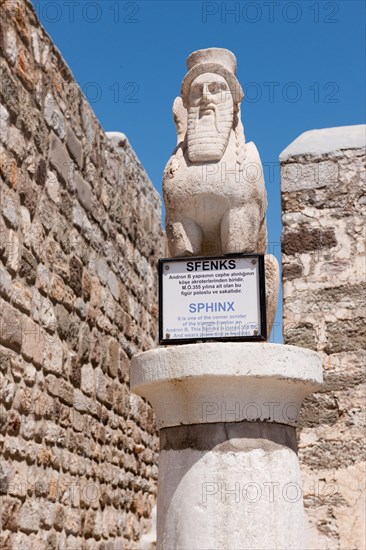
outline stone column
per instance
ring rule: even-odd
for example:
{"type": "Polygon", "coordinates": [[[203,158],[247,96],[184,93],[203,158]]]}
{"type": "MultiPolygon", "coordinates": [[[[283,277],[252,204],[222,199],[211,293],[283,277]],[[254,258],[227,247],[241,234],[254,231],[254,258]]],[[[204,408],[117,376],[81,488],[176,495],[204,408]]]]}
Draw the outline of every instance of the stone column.
{"type": "Polygon", "coordinates": [[[161,453],[159,463],[157,546],[158,550],[231,549],[306,549],[305,528],[300,476],[297,454],[295,428],[302,401],[309,394],[317,390],[322,382],[321,360],[317,353],[303,348],[264,343],[204,343],[157,349],[136,355],[131,364],[131,390],[149,400],[154,409],[160,434],[161,453]]]}

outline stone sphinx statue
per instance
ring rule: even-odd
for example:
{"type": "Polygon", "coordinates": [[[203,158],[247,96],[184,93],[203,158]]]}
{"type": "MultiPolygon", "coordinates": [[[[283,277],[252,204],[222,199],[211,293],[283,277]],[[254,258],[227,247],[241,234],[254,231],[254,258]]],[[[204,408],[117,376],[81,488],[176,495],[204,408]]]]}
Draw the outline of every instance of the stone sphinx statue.
{"type": "MultiPolygon", "coordinates": [[[[166,166],[163,176],[163,193],[166,209],[166,233],[171,257],[181,257],[193,255],[218,255],[232,253],[266,253],[267,239],[266,216],[267,201],[262,164],[254,142],[246,143],[240,113],[240,104],[243,98],[243,91],[236,77],[236,57],[229,51],[218,47],[195,51],[187,59],[188,71],[183,81],[180,96],[175,99],[173,107],[174,118],[177,130],[177,145],[166,166]]],[[[267,322],[269,335],[272,327],[278,298],[279,276],[277,260],[272,255],[265,255],[267,322]]]]}

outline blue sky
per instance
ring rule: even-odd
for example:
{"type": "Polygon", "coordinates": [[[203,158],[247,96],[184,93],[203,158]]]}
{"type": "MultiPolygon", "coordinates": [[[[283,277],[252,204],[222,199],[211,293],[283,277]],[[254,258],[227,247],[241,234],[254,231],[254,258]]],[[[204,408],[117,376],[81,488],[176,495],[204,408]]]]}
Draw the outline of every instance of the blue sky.
{"type": "MultiPolygon", "coordinates": [[[[185,1],[53,0],[32,0],[41,22],[58,47],[92,106],[105,131],[120,131],[126,134],[157,190],[161,193],[161,175],[176,141],[171,107],[186,71],[185,60],[192,51],[208,47],[225,47],[234,52],[238,61],[237,74],[246,96],[242,105],[242,117],[247,141],[255,141],[264,165],[269,206],[267,216],[270,248],[280,260],[281,214],[278,157],[283,149],[305,130],[364,123],[365,73],[365,4],[364,0],[328,1],[259,1],[225,2],[189,0],[185,1]]],[[[279,307],[272,341],[281,342],[281,312],[279,307]]]]}

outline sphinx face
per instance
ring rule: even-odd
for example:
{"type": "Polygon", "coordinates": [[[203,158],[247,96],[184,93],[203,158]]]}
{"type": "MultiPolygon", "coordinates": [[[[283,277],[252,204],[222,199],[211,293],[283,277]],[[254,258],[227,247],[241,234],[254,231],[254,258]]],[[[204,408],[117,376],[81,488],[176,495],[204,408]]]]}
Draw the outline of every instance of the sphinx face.
{"type": "Polygon", "coordinates": [[[193,163],[202,162],[213,162],[221,160],[227,146],[231,129],[233,125],[234,107],[233,98],[227,82],[222,76],[212,73],[204,73],[192,81],[188,101],[188,118],[187,139],[189,160],[193,163]]]}

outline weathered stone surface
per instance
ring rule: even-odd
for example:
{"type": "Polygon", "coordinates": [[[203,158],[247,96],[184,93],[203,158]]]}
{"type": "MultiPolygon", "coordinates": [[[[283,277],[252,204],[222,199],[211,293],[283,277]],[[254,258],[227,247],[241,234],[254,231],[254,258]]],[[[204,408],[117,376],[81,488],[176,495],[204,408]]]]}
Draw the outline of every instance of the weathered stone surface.
{"type": "Polygon", "coordinates": [[[5,530],[16,531],[18,526],[19,510],[21,506],[21,501],[15,498],[9,497],[2,497],[1,517],[2,527],[5,530]]]}
{"type": "Polygon", "coordinates": [[[11,297],[13,304],[19,309],[29,314],[31,307],[32,293],[30,289],[21,281],[14,281],[12,288],[11,297]]]}
{"type": "Polygon", "coordinates": [[[75,175],[75,185],[78,197],[80,202],[84,208],[88,211],[91,209],[92,203],[92,194],[91,189],[88,183],[80,176],[78,172],[75,175]]]}
{"type": "Polygon", "coordinates": [[[10,226],[16,229],[18,226],[18,213],[19,209],[18,206],[19,204],[18,199],[15,195],[8,192],[4,189],[4,193],[2,195],[2,213],[5,219],[6,219],[10,226]]]}
{"type": "Polygon", "coordinates": [[[6,143],[8,134],[9,124],[9,114],[5,107],[2,105],[0,105],[0,138],[1,142],[6,143]]]}
{"type": "Polygon", "coordinates": [[[106,364],[108,371],[109,375],[114,378],[118,375],[119,368],[120,364],[120,346],[117,340],[110,339],[108,346],[108,350],[106,360],[106,364]]]}
{"type": "Polygon", "coordinates": [[[55,506],[53,503],[46,501],[41,501],[40,506],[40,527],[42,528],[49,529],[51,528],[53,524],[53,520],[55,512],[55,506]]]}
{"type": "Polygon", "coordinates": [[[19,273],[25,280],[29,285],[33,285],[35,283],[37,266],[37,262],[31,252],[24,247],[22,250],[20,269],[19,273]]]}
{"type": "MultiPolygon", "coordinates": [[[[20,111],[18,120],[21,128],[26,138],[30,138],[35,128],[36,123],[34,115],[35,104],[34,103],[34,99],[31,94],[27,94],[23,93],[23,100],[20,106],[20,111]]],[[[27,162],[27,159],[24,160],[27,162]]]]}
{"type": "Polygon", "coordinates": [[[70,172],[72,165],[72,161],[69,156],[65,147],[58,137],[54,134],[51,134],[50,141],[50,162],[64,182],[66,184],[68,184],[70,176],[70,172]]]}
{"type": "Polygon", "coordinates": [[[63,353],[61,341],[54,337],[47,336],[45,344],[44,357],[44,361],[43,365],[45,370],[61,374],[62,370],[63,360],[63,353]]]}
{"type": "Polygon", "coordinates": [[[11,276],[6,270],[4,266],[0,264],[0,294],[4,296],[5,298],[9,298],[11,289],[11,276]]]}
{"type": "Polygon", "coordinates": [[[55,213],[55,210],[52,203],[48,200],[46,196],[42,196],[40,201],[39,208],[39,219],[47,233],[50,231],[53,226],[54,217],[55,213]]]}
{"type": "Polygon", "coordinates": [[[42,186],[45,184],[47,175],[47,166],[45,161],[42,157],[38,163],[36,171],[35,178],[36,183],[42,186]]]}
{"type": "Polygon", "coordinates": [[[5,54],[0,61],[0,178],[1,192],[0,233],[0,488],[2,497],[0,546],[12,550],[31,548],[38,550],[60,548],[138,548],[140,535],[149,525],[148,516],[156,497],[157,457],[139,451],[141,444],[146,449],[157,449],[158,441],[150,407],[146,404],[136,406],[133,419],[130,415],[130,392],[128,384],[129,356],[143,349],[133,339],[138,326],[144,333],[144,346],[151,348],[156,344],[157,319],[156,315],[157,287],[155,276],[157,258],[163,255],[163,235],[160,224],[161,202],[127,140],[122,148],[115,146],[104,133],[59,53],[39,24],[31,2],[5,0],[1,5],[0,47],[5,54]],[[119,220],[114,215],[115,203],[122,205],[119,220]],[[141,292],[144,274],[150,292],[141,292]]]}
{"type": "Polygon", "coordinates": [[[289,326],[284,329],[284,335],[286,343],[303,347],[316,350],[317,349],[316,342],[316,337],[315,330],[312,324],[308,323],[300,323],[294,327],[289,326]]]}
{"type": "Polygon", "coordinates": [[[365,148],[360,145],[365,128],[351,127],[320,130],[304,134],[286,150],[281,165],[281,173],[284,265],[283,274],[284,343],[312,348],[323,353],[324,385],[321,391],[305,401],[300,418],[299,455],[304,481],[304,499],[309,522],[309,548],[315,550],[354,548],[362,547],[365,539],[364,512],[364,484],[361,480],[365,466],[363,445],[365,422],[362,412],[365,392],[364,350],[365,336],[365,320],[364,297],[365,293],[364,266],[365,244],[360,228],[365,224],[360,214],[360,205],[364,203],[365,148]],[[336,149],[332,149],[332,143],[338,144],[336,149]],[[304,148],[305,141],[309,148],[304,148]]]}
{"type": "Polygon", "coordinates": [[[24,367],[22,358],[16,353],[10,350],[0,346],[0,369],[10,371],[10,369],[13,374],[14,381],[19,381],[23,375],[24,367]]]}
{"type": "Polygon", "coordinates": [[[289,280],[291,280],[295,278],[301,277],[303,273],[303,267],[301,264],[297,263],[293,263],[291,264],[284,264],[283,267],[283,275],[284,279],[289,280]]]}
{"type": "Polygon", "coordinates": [[[326,333],[327,342],[324,351],[328,353],[339,353],[345,350],[352,351],[363,350],[364,348],[366,337],[366,328],[365,317],[357,317],[353,319],[349,319],[327,324],[326,333]]]}
{"type": "Polygon", "coordinates": [[[77,163],[80,169],[82,168],[83,162],[83,151],[82,144],[70,127],[68,127],[66,137],[66,144],[73,158],[77,163]]]}
{"type": "Polygon", "coordinates": [[[0,300],[1,307],[0,316],[0,343],[13,349],[20,350],[22,339],[22,316],[18,311],[1,299],[0,300]]]}
{"type": "Polygon", "coordinates": [[[23,531],[27,533],[33,532],[37,532],[39,527],[39,515],[37,503],[34,501],[26,501],[23,505],[20,511],[19,516],[19,528],[23,531]]]}
{"type": "Polygon", "coordinates": [[[73,290],[77,296],[81,295],[82,288],[82,284],[83,266],[81,261],[77,257],[73,256],[70,260],[70,285],[73,290]]]}
{"type": "Polygon", "coordinates": [[[108,276],[108,280],[107,280],[109,288],[114,298],[118,301],[119,297],[119,287],[117,278],[115,274],[111,271],[110,271],[108,276]]]}
{"type": "Polygon", "coordinates": [[[333,228],[327,228],[323,230],[315,229],[310,230],[306,228],[302,228],[296,232],[287,232],[284,236],[282,242],[282,250],[284,254],[289,255],[327,248],[331,248],[336,246],[337,242],[333,228]]]}
{"type": "Polygon", "coordinates": [[[34,138],[34,142],[38,150],[42,154],[47,153],[49,147],[48,138],[48,133],[46,125],[42,119],[37,118],[35,125],[34,138]]]}
{"type": "Polygon", "coordinates": [[[46,188],[48,195],[53,202],[57,204],[59,204],[61,199],[60,198],[60,185],[56,175],[54,172],[50,171],[47,175],[46,184],[46,188]]]}
{"type": "Polygon", "coordinates": [[[72,347],[75,347],[78,339],[78,337],[80,322],[78,318],[70,315],[66,308],[62,304],[57,304],[54,308],[55,315],[57,320],[57,328],[60,338],[64,341],[68,341],[72,347]]]}
{"type": "Polygon", "coordinates": [[[49,92],[45,99],[44,113],[44,117],[49,126],[54,129],[58,135],[62,140],[65,136],[65,125],[64,118],[58,107],[56,102],[53,96],[49,92]]]}
{"type": "Polygon", "coordinates": [[[5,52],[8,59],[11,65],[15,65],[16,60],[17,58],[18,49],[17,44],[17,37],[15,32],[13,29],[9,29],[6,38],[6,47],[5,52]]]}
{"type": "Polygon", "coordinates": [[[308,539],[310,548],[363,548],[365,537],[364,506],[360,505],[364,476],[363,463],[333,470],[323,469],[319,472],[320,481],[315,479],[311,471],[303,472],[304,482],[303,480],[305,506],[309,519],[309,526],[308,539]],[[349,520],[350,510],[353,514],[349,520]]]}
{"type": "Polygon", "coordinates": [[[91,364],[87,364],[82,366],[81,373],[81,389],[88,395],[93,396],[95,391],[95,387],[94,372],[93,368],[91,364]]]}
{"type": "Polygon", "coordinates": [[[29,235],[28,230],[32,231],[31,224],[31,219],[34,215],[37,207],[37,203],[38,197],[37,190],[31,185],[29,179],[25,174],[24,178],[19,187],[19,194],[21,202],[23,206],[20,208],[20,212],[22,228],[22,232],[25,236],[24,240],[24,244],[28,245],[32,244],[29,241],[29,235]],[[26,231],[24,226],[24,225],[26,226],[26,231]]]}
{"type": "Polygon", "coordinates": [[[12,114],[15,118],[18,114],[19,110],[19,95],[18,90],[19,88],[16,83],[11,76],[9,71],[5,64],[1,64],[0,69],[0,80],[2,84],[0,88],[0,93],[4,101],[6,107],[12,114]]]}
{"type": "Polygon", "coordinates": [[[25,151],[25,141],[23,136],[21,132],[15,126],[11,126],[9,130],[8,140],[7,144],[10,150],[20,161],[23,160],[24,155],[25,151]]]}
{"type": "Polygon", "coordinates": [[[12,275],[17,273],[20,264],[20,260],[22,249],[19,239],[16,232],[12,230],[7,232],[6,237],[2,244],[4,245],[4,255],[6,266],[12,275]]]}

